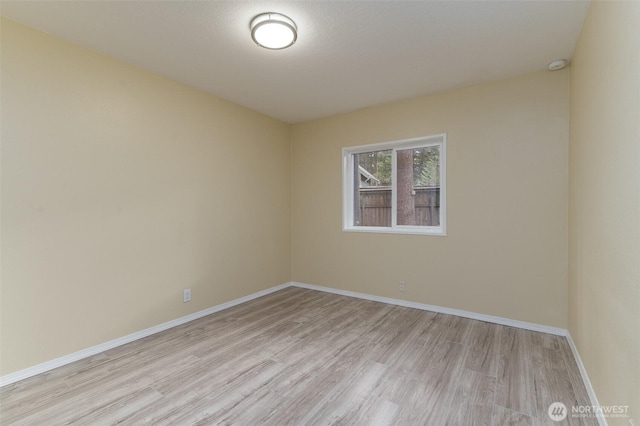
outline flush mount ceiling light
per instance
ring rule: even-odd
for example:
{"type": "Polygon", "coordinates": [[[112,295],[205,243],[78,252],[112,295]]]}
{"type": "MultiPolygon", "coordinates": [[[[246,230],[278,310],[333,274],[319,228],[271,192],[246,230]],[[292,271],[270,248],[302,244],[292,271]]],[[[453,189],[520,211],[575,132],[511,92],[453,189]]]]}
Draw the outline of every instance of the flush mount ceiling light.
{"type": "Polygon", "coordinates": [[[275,50],[284,49],[294,44],[297,39],[297,27],[294,21],[284,15],[277,13],[263,13],[252,19],[250,26],[252,38],[256,44],[265,48],[275,50]]]}

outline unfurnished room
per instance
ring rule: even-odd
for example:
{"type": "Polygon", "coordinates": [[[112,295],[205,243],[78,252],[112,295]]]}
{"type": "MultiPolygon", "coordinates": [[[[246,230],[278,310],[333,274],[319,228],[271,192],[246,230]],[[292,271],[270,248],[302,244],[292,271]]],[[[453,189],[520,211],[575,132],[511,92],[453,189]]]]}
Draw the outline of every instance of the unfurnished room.
{"type": "Polygon", "coordinates": [[[599,425],[640,426],[640,1],[81,1],[0,1],[0,425],[524,425],[599,425]]]}

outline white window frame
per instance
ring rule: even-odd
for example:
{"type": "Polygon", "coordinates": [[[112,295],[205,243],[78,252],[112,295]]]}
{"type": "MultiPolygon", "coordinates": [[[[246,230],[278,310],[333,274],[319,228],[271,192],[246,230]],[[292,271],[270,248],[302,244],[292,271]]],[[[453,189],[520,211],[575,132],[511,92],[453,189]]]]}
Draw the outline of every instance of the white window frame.
{"type": "Polygon", "coordinates": [[[441,134],[381,143],[342,148],[343,166],[343,231],[350,232],[409,234],[446,236],[446,134],[441,134]],[[440,226],[410,226],[397,224],[397,151],[399,150],[435,146],[440,147],[440,226]],[[355,176],[353,155],[374,151],[388,150],[392,149],[392,218],[390,227],[366,226],[357,226],[353,224],[354,218],[355,176]]]}

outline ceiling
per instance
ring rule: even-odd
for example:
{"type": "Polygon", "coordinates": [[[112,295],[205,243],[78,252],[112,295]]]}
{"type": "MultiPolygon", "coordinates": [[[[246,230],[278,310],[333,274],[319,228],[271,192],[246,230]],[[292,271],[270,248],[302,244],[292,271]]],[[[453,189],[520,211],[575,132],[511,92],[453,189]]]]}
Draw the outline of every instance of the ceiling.
{"type": "Polygon", "coordinates": [[[289,123],[301,122],[361,108],[545,69],[550,61],[560,58],[571,58],[589,3],[585,1],[300,1],[289,2],[236,1],[1,1],[0,10],[3,16],[224,98],[289,123]],[[254,16],[267,11],[283,13],[297,22],[299,36],[295,45],[283,51],[271,51],[258,47],[250,38],[249,23],[254,16]]]}

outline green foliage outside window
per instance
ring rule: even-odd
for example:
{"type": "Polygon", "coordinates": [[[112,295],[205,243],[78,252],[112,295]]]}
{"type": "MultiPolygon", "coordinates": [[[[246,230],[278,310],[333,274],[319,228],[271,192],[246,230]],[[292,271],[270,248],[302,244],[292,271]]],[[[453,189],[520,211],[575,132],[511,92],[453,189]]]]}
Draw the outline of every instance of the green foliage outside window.
{"type": "MultiPolygon", "coordinates": [[[[439,161],[440,153],[438,147],[426,147],[414,149],[413,160],[413,174],[414,186],[419,187],[440,187],[440,176],[439,161]]],[[[383,150],[357,154],[358,160],[358,164],[374,176],[381,181],[375,186],[390,186],[392,169],[391,165],[392,157],[392,150],[383,150]]]]}

